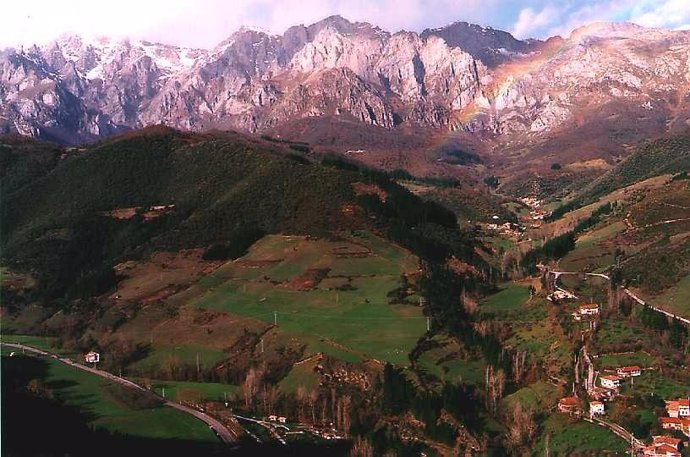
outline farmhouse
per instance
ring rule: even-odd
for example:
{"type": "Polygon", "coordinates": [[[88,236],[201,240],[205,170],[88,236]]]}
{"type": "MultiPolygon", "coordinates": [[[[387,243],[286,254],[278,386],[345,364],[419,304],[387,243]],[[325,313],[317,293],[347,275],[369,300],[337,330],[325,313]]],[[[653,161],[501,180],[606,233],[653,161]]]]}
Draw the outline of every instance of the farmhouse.
{"type": "Polygon", "coordinates": [[[97,363],[100,361],[100,357],[99,353],[92,351],[85,354],[84,358],[87,363],[97,363]]]}
{"type": "Polygon", "coordinates": [[[660,422],[663,429],[670,430],[676,430],[680,431],[686,435],[690,437],[690,419],[673,417],[661,417],[660,422]]]}
{"type": "Polygon", "coordinates": [[[666,401],[666,409],[669,416],[673,418],[684,417],[690,417],[690,399],[680,399],[674,400],[666,401]]]}
{"type": "Polygon", "coordinates": [[[599,401],[591,401],[589,405],[590,407],[589,411],[591,416],[599,415],[604,414],[605,410],[605,408],[604,403],[603,403],[599,401]]]}
{"type": "Polygon", "coordinates": [[[669,445],[665,444],[655,445],[645,447],[643,450],[643,455],[650,457],[681,457],[681,453],[676,449],[669,445]]]}
{"type": "Polygon", "coordinates": [[[672,447],[678,451],[681,441],[680,439],[665,435],[657,435],[653,437],[653,445],[660,445],[664,444],[672,447]]]}
{"type": "Polygon", "coordinates": [[[580,321],[584,318],[599,315],[599,305],[595,304],[584,304],[580,305],[575,313],[573,313],[573,316],[576,321],[580,321]]]}
{"type": "Polygon", "coordinates": [[[572,396],[570,397],[564,397],[559,400],[558,405],[558,411],[565,413],[575,413],[579,412],[579,398],[572,396]]]}
{"type": "Polygon", "coordinates": [[[619,376],[613,375],[605,375],[607,376],[602,376],[600,380],[601,386],[608,389],[618,389],[620,386],[620,382],[621,378],[619,376]]]}
{"type": "Polygon", "coordinates": [[[277,418],[278,422],[284,424],[286,423],[287,419],[286,417],[282,416],[281,416],[277,418]]]}
{"type": "Polygon", "coordinates": [[[621,367],[617,369],[617,373],[619,377],[625,378],[632,377],[636,377],[641,375],[641,368],[638,366],[624,366],[626,367],[621,367]]]}
{"type": "Polygon", "coordinates": [[[582,316],[590,316],[599,314],[599,305],[597,304],[584,304],[579,306],[578,310],[578,314],[582,316]]]}

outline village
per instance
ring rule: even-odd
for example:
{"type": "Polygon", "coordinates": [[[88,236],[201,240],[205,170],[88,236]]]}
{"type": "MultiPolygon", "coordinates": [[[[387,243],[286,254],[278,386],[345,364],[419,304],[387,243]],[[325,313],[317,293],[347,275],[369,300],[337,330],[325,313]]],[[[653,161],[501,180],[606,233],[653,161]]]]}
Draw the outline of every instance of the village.
{"type": "MultiPolygon", "coordinates": [[[[621,397],[621,388],[627,383],[634,384],[636,378],[642,375],[643,369],[638,365],[623,366],[612,369],[606,369],[601,372],[595,370],[585,343],[583,347],[581,360],[587,365],[587,375],[583,381],[587,397],[582,399],[575,394],[577,386],[573,385],[573,395],[564,397],[558,401],[557,408],[559,412],[583,419],[607,428],[620,436],[625,437],[631,445],[633,455],[649,457],[681,457],[681,448],[689,446],[690,434],[690,398],[664,399],[666,415],[658,418],[659,424],[668,434],[652,435],[652,443],[644,443],[617,424],[606,420],[607,404],[621,397]]],[[[595,303],[583,303],[571,314],[575,322],[589,322],[589,328],[582,330],[583,342],[588,333],[596,330],[599,322],[600,306],[595,303]]],[[[567,295],[560,298],[573,298],[567,295]]]]}

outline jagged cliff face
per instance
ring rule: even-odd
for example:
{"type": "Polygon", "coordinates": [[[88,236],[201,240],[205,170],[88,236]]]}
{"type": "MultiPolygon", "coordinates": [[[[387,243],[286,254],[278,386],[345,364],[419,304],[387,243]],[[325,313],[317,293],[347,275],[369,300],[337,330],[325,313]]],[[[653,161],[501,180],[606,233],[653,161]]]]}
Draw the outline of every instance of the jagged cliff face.
{"type": "Polygon", "coordinates": [[[662,124],[687,107],[690,78],[690,33],[652,30],[630,25],[596,25],[576,30],[569,39],[554,38],[546,42],[516,40],[506,32],[460,23],[418,34],[409,32],[391,34],[369,24],[349,22],[339,17],[332,17],[310,26],[294,26],[279,37],[243,28],[211,51],[140,42],[85,41],[77,37],[65,37],[45,47],[0,51],[0,130],[75,142],[117,132],[120,128],[162,123],[179,128],[199,130],[216,127],[260,131],[297,118],[320,116],[344,116],[369,124],[392,129],[400,123],[490,134],[539,136],[577,122],[586,110],[622,102],[643,116],[662,117],[662,124]]]}

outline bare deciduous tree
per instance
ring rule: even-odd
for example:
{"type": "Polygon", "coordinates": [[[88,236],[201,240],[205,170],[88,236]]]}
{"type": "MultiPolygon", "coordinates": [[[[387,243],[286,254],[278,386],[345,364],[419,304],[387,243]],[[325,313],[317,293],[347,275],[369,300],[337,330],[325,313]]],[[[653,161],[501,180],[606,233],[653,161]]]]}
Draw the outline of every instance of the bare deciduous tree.
{"type": "Polygon", "coordinates": [[[367,440],[360,437],[357,437],[354,442],[349,454],[350,457],[373,457],[374,454],[372,445],[367,440]]]}
{"type": "Polygon", "coordinates": [[[495,413],[498,405],[498,401],[502,398],[505,386],[505,373],[502,369],[495,370],[492,365],[488,365],[486,369],[485,378],[486,398],[487,408],[490,412],[495,413]]]}
{"type": "Polygon", "coordinates": [[[535,421],[533,412],[524,408],[519,402],[516,402],[508,415],[506,422],[507,426],[506,439],[507,444],[514,449],[528,444],[535,438],[537,430],[537,426],[535,421]]]}

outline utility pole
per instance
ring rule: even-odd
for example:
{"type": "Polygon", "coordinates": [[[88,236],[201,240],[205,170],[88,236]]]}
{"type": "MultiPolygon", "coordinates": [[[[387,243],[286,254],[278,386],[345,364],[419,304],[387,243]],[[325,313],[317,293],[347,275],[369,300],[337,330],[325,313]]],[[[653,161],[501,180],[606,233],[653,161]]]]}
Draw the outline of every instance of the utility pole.
{"type": "Polygon", "coordinates": [[[274,326],[277,326],[277,311],[274,311],[274,326]]]}
{"type": "Polygon", "coordinates": [[[196,355],[196,359],[197,375],[199,375],[200,371],[199,353],[197,351],[196,355]]]}
{"type": "Polygon", "coordinates": [[[162,390],[162,397],[165,398],[165,388],[163,385],[162,390]]]}
{"type": "Polygon", "coordinates": [[[427,316],[426,321],[426,326],[427,328],[426,329],[428,333],[430,330],[430,318],[431,317],[427,316]]]}
{"type": "Polygon", "coordinates": [[[226,407],[228,407],[227,394],[227,392],[224,392],[224,403],[226,407]]]}

